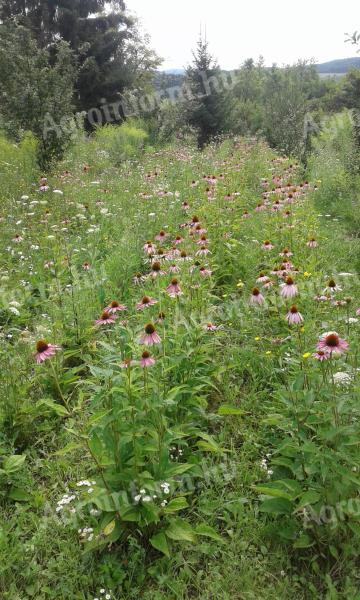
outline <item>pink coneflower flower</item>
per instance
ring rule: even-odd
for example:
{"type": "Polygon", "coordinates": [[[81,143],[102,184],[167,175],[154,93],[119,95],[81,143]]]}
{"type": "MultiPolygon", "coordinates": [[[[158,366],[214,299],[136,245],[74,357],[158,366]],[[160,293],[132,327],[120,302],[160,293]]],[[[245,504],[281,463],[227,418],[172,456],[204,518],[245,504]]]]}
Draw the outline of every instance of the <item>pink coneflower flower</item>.
{"type": "Polygon", "coordinates": [[[155,359],[151,357],[150,353],[148,351],[144,351],[142,354],[142,356],[140,362],[140,366],[143,368],[147,368],[154,365],[156,361],[155,360],[155,359]]]}
{"type": "Polygon", "coordinates": [[[298,293],[298,288],[291,277],[287,277],[284,282],[281,286],[281,291],[280,293],[282,297],[287,298],[291,298],[297,295],[298,293]]]}
{"type": "Polygon", "coordinates": [[[317,247],[317,240],[316,242],[315,238],[311,238],[307,243],[307,245],[309,248],[313,248],[317,247]]]}
{"type": "Polygon", "coordinates": [[[286,316],[286,319],[290,325],[296,324],[300,324],[303,320],[303,317],[295,305],[292,305],[286,316]]]}
{"type": "Polygon", "coordinates": [[[273,212],[277,212],[279,209],[280,211],[281,205],[279,200],[276,200],[273,204],[271,208],[271,209],[273,212]]]}
{"type": "Polygon", "coordinates": [[[199,273],[201,277],[208,277],[212,275],[212,271],[208,268],[203,266],[199,268],[199,273]]]}
{"type": "Polygon", "coordinates": [[[216,331],[220,328],[214,324],[210,322],[204,326],[204,330],[209,332],[216,331]]]}
{"type": "Polygon", "coordinates": [[[293,254],[288,248],[284,248],[279,254],[279,256],[286,257],[286,258],[292,256],[293,254]]]}
{"type": "Polygon", "coordinates": [[[154,305],[157,304],[158,301],[148,296],[144,296],[140,302],[136,304],[136,309],[139,311],[145,310],[144,309],[154,305]]]}
{"type": "Polygon", "coordinates": [[[196,242],[196,244],[201,245],[205,245],[209,243],[209,241],[206,235],[204,233],[196,242]]]}
{"type": "Polygon", "coordinates": [[[321,350],[318,350],[318,351],[312,354],[312,357],[321,362],[329,359],[330,358],[330,354],[321,350]]]}
{"type": "Polygon", "coordinates": [[[249,212],[246,210],[245,210],[242,215],[242,218],[245,219],[249,218],[250,216],[249,212]]]}
{"type": "Polygon", "coordinates": [[[356,315],[359,316],[360,316],[360,309],[359,307],[356,311],[356,315]]]}
{"type": "Polygon", "coordinates": [[[262,245],[262,248],[265,250],[269,250],[273,249],[273,246],[269,240],[265,240],[262,245]]]}
{"type": "Polygon", "coordinates": [[[178,273],[180,272],[180,268],[175,264],[171,264],[173,265],[170,265],[169,270],[170,273],[178,273]]]}
{"type": "Polygon", "coordinates": [[[210,250],[204,245],[203,244],[197,252],[196,251],[196,256],[207,256],[205,255],[211,254],[210,250]]]}
{"type": "Polygon", "coordinates": [[[155,322],[158,323],[163,323],[165,320],[166,316],[164,312],[159,312],[158,316],[155,322]]]}
{"type": "Polygon", "coordinates": [[[115,314],[118,312],[124,311],[128,308],[124,305],[119,304],[118,302],[114,300],[110,304],[105,310],[111,315],[111,314],[115,314]]]}
{"type": "Polygon", "coordinates": [[[183,294],[182,293],[182,292],[179,284],[177,279],[175,278],[173,279],[172,279],[170,284],[168,285],[166,289],[170,297],[176,297],[183,294]]]}
{"type": "Polygon", "coordinates": [[[194,188],[198,186],[199,182],[194,180],[193,180],[191,184],[191,187],[194,188]]]}
{"type": "Polygon", "coordinates": [[[254,304],[263,305],[265,301],[265,299],[258,288],[253,288],[250,298],[250,304],[254,304]]]}
{"type": "Polygon", "coordinates": [[[142,283],[146,280],[146,277],[142,274],[138,272],[138,273],[135,274],[133,278],[133,282],[137,285],[141,284],[142,283]]]}
{"type": "Polygon", "coordinates": [[[321,350],[332,355],[333,353],[337,354],[341,354],[347,350],[349,345],[345,340],[340,337],[337,333],[332,331],[325,333],[321,336],[320,340],[317,345],[317,350],[321,350]]]}
{"type": "Polygon", "coordinates": [[[129,368],[135,364],[133,360],[129,358],[125,358],[120,364],[120,368],[124,369],[128,369],[129,368]]]}
{"type": "Polygon", "coordinates": [[[161,343],[161,339],[159,335],[158,335],[154,326],[152,323],[150,323],[146,325],[144,329],[144,333],[141,337],[140,342],[145,345],[150,346],[161,343]]]}
{"type": "Polygon", "coordinates": [[[84,262],[82,265],[82,269],[85,271],[89,271],[91,268],[89,263],[88,262],[84,262]]]}
{"type": "Polygon", "coordinates": [[[174,244],[167,254],[167,259],[170,260],[171,260],[181,255],[181,252],[174,244]]]}
{"type": "Polygon", "coordinates": [[[166,274],[166,272],[161,269],[161,265],[159,261],[156,261],[152,264],[151,269],[151,274],[150,272],[151,277],[155,278],[166,274]]]}
{"type": "Polygon", "coordinates": [[[191,258],[187,253],[187,252],[183,250],[183,252],[182,250],[179,256],[179,259],[185,262],[185,261],[189,261],[192,260],[191,258]]]}
{"type": "Polygon", "coordinates": [[[263,286],[265,289],[269,289],[274,285],[270,278],[267,278],[265,282],[264,281],[263,286]]]}
{"type": "Polygon", "coordinates": [[[184,211],[188,211],[190,207],[190,206],[187,201],[184,201],[182,204],[182,208],[184,211]]]}
{"type": "Polygon", "coordinates": [[[105,310],[100,317],[100,318],[95,321],[95,325],[97,326],[101,326],[110,324],[114,324],[116,322],[115,317],[110,314],[111,313],[106,310],[105,310]]]}
{"type": "Polygon", "coordinates": [[[160,241],[162,241],[166,239],[167,235],[165,231],[163,230],[161,230],[157,236],[156,235],[155,240],[160,241]]]}
{"type": "Polygon", "coordinates": [[[179,235],[174,239],[173,243],[176,245],[180,244],[183,240],[183,238],[179,235]]]}
{"type": "Polygon", "coordinates": [[[259,275],[259,276],[256,281],[258,283],[262,283],[267,281],[268,279],[268,278],[265,273],[261,272],[259,275]]]}
{"type": "Polygon", "coordinates": [[[200,223],[195,223],[195,227],[194,230],[196,234],[200,235],[205,234],[207,230],[206,229],[202,227],[200,223]]]}
{"type": "Polygon", "coordinates": [[[156,250],[156,248],[152,242],[151,241],[147,241],[144,245],[143,248],[146,253],[150,255],[154,254],[156,250]]]}
{"type": "Polygon", "coordinates": [[[338,291],[341,291],[342,289],[341,287],[337,285],[334,279],[330,279],[327,284],[326,289],[325,287],[324,292],[327,291],[334,293],[338,291]]]}
{"type": "Polygon", "coordinates": [[[259,203],[255,208],[255,211],[258,212],[264,211],[266,208],[266,207],[263,203],[259,203]]]}
{"type": "Polygon", "coordinates": [[[62,348],[57,345],[48,344],[45,340],[39,340],[36,345],[36,352],[34,355],[37,363],[39,364],[43,362],[48,358],[52,357],[56,352],[62,348]]]}
{"type": "Polygon", "coordinates": [[[20,234],[16,234],[13,239],[12,241],[16,243],[20,243],[24,239],[20,234]]]}

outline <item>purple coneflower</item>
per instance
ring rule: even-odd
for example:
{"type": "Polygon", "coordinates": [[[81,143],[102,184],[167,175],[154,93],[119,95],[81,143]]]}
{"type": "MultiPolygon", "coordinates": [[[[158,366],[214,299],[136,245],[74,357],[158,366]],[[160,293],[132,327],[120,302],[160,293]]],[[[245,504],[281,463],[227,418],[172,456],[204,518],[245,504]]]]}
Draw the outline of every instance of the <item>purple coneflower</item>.
{"type": "Polygon", "coordinates": [[[339,286],[338,286],[333,278],[331,278],[328,282],[326,287],[323,292],[328,291],[334,293],[338,291],[340,291],[343,289],[339,286]]]}
{"type": "Polygon", "coordinates": [[[273,249],[273,246],[269,240],[265,240],[262,245],[262,248],[265,250],[269,250],[273,249]]]}
{"type": "Polygon", "coordinates": [[[281,291],[280,293],[282,297],[287,298],[291,298],[297,295],[298,293],[298,288],[291,277],[286,277],[285,281],[281,286],[281,291]]]}
{"type": "Polygon", "coordinates": [[[250,298],[250,303],[253,304],[263,305],[265,301],[265,299],[263,295],[261,293],[259,289],[255,287],[256,288],[253,288],[250,298]]]}
{"type": "Polygon", "coordinates": [[[341,354],[348,349],[349,344],[336,333],[338,332],[330,331],[332,332],[327,332],[322,335],[317,345],[317,350],[322,350],[322,351],[331,355],[334,353],[337,354],[341,354]]]}
{"type": "Polygon", "coordinates": [[[155,364],[155,359],[151,357],[150,353],[148,351],[144,351],[142,354],[141,360],[140,361],[140,365],[142,368],[146,368],[151,366],[155,364]]]}
{"type": "Polygon", "coordinates": [[[136,304],[136,309],[139,311],[144,310],[144,309],[154,305],[157,304],[158,301],[148,296],[144,296],[140,302],[136,304]]]}
{"type": "Polygon", "coordinates": [[[199,273],[201,277],[208,277],[212,275],[212,271],[208,268],[203,266],[199,268],[199,273]]]}
{"type": "Polygon", "coordinates": [[[82,269],[85,271],[89,271],[91,268],[90,264],[88,262],[84,262],[82,265],[82,269]]]}
{"type": "Polygon", "coordinates": [[[317,242],[315,238],[311,238],[307,243],[307,245],[309,248],[313,248],[317,247],[317,242]]]}
{"type": "Polygon", "coordinates": [[[170,283],[167,287],[166,289],[170,297],[176,297],[183,294],[182,293],[182,292],[179,284],[177,279],[175,278],[173,278],[170,283]]]}
{"type": "Polygon", "coordinates": [[[218,326],[210,322],[204,326],[204,330],[207,331],[216,331],[218,330],[218,326]]]}
{"type": "Polygon", "coordinates": [[[204,245],[202,245],[198,251],[196,253],[197,256],[206,256],[207,254],[211,254],[210,250],[204,245]]]}
{"type": "Polygon", "coordinates": [[[118,312],[119,312],[127,310],[127,307],[124,305],[119,304],[118,302],[114,300],[109,305],[105,310],[111,315],[111,314],[115,314],[118,312]]]}
{"type": "Polygon", "coordinates": [[[294,304],[293,306],[291,306],[286,316],[286,319],[290,325],[296,324],[300,324],[303,320],[303,317],[294,304]]]}
{"type": "Polygon", "coordinates": [[[101,326],[110,324],[114,324],[116,321],[115,317],[111,315],[109,311],[105,310],[100,317],[100,318],[95,321],[95,325],[97,326],[101,326]]]}
{"type": "Polygon", "coordinates": [[[141,344],[145,345],[150,346],[161,343],[161,339],[152,323],[150,323],[145,326],[144,330],[144,334],[141,336],[140,340],[141,344]]]}
{"type": "Polygon", "coordinates": [[[160,241],[162,241],[166,239],[167,235],[165,231],[163,230],[161,230],[157,236],[156,235],[155,240],[160,241]]]}
{"type": "Polygon", "coordinates": [[[312,357],[321,362],[329,359],[330,358],[330,354],[321,350],[319,350],[312,354],[312,357]]]}
{"type": "Polygon", "coordinates": [[[34,355],[37,363],[39,364],[43,362],[48,358],[52,357],[56,352],[61,349],[60,346],[49,344],[44,340],[39,340],[36,345],[36,352],[34,355]]]}
{"type": "Polygon", "coordinates": [[[161,265],[159,261],[155,261],[151,266],[151,274],[150,272],[151,277],[155,278],[166,274],[166,272],[161,269],[161,265]]]}

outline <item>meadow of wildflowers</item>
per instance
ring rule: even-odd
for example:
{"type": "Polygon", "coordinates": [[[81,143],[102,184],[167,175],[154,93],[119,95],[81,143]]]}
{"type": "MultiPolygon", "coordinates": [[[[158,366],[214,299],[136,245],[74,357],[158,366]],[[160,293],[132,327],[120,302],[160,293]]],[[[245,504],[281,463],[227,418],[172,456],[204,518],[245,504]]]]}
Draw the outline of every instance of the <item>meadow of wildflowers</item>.
{"type": "Polygon", "coordinates": [[[360,538],[358,356],[360,286],[353,262],[353,242],[339,224],[317,212],[316,204],[321,182],[310,181],[292,160],[277,156],[262,141],[229,139],[200,152],[189,146],[147,150],[143,157],[119,165],[102,154],[85,163],[75,151],[47,178],[33,170],[32,181],[16,173],[5,189],[0,214],[0,333],[1,337],[0,436],[0,597],[5,599],[178,598],[293,598],[343,597],[356,599],[355,568],[360,538]]]}

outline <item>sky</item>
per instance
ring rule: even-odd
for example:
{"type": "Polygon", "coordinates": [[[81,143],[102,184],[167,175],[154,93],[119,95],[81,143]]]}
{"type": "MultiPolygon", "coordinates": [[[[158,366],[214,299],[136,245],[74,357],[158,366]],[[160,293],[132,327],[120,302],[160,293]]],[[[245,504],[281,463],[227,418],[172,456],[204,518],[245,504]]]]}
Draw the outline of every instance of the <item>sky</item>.
{"type": "Polygon", "coordinates": [[[305,0],[294,2],[283,0],[182,0],[126,0],[127,8],[139,17],[143,30],[151,35],[151,45],[164,60],[161,69],[184,68],[191,60],[191,49],[195,46],[201,28],[206,33],[211,53],[218,61],[222,68],[227,69],[237,68],[246,58],[264,56],[267,66],[275,62],[280,65],[293,63],[300,59],[313,59],[317,62],[323,62],[334,59],[356,56],[356,48],[345,41],[345,33],[351,33],[360,27],[360,17],[358,9],[358,0],[343,0],[339,3],[329,0],[305,0]]]}

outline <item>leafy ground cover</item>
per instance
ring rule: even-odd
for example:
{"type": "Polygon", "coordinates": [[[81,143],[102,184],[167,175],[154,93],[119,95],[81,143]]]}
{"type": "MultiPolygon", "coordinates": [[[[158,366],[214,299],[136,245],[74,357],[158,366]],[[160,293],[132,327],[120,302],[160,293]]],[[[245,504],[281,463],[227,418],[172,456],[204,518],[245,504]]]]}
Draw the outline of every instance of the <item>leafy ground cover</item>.
{"type": "MultiPolygon", "coordinates": [[[[354,264],[359,244],[338,221],[317,210],[322,183],[308,182],[298,166],[274,153],[262,142],[228,140],[201,153],[189,146],[146,151],[143,157],[118,165],[115,151],[80,142],[51,178],[38,180],[30,159],[24,162],[33,176],[18,174],[20,185],[10,179],[11,167],[4,165],[8,180],[1,209],[1,281],[0,496],[2,519],[0,534],[0,591],[3,598],[19,599],[168,598],[357,598],[357,558],[359,533],[358,316],[358,280],[354,264]]],[[[30,141],[23,152],[31,157],[30,141]]]]}

